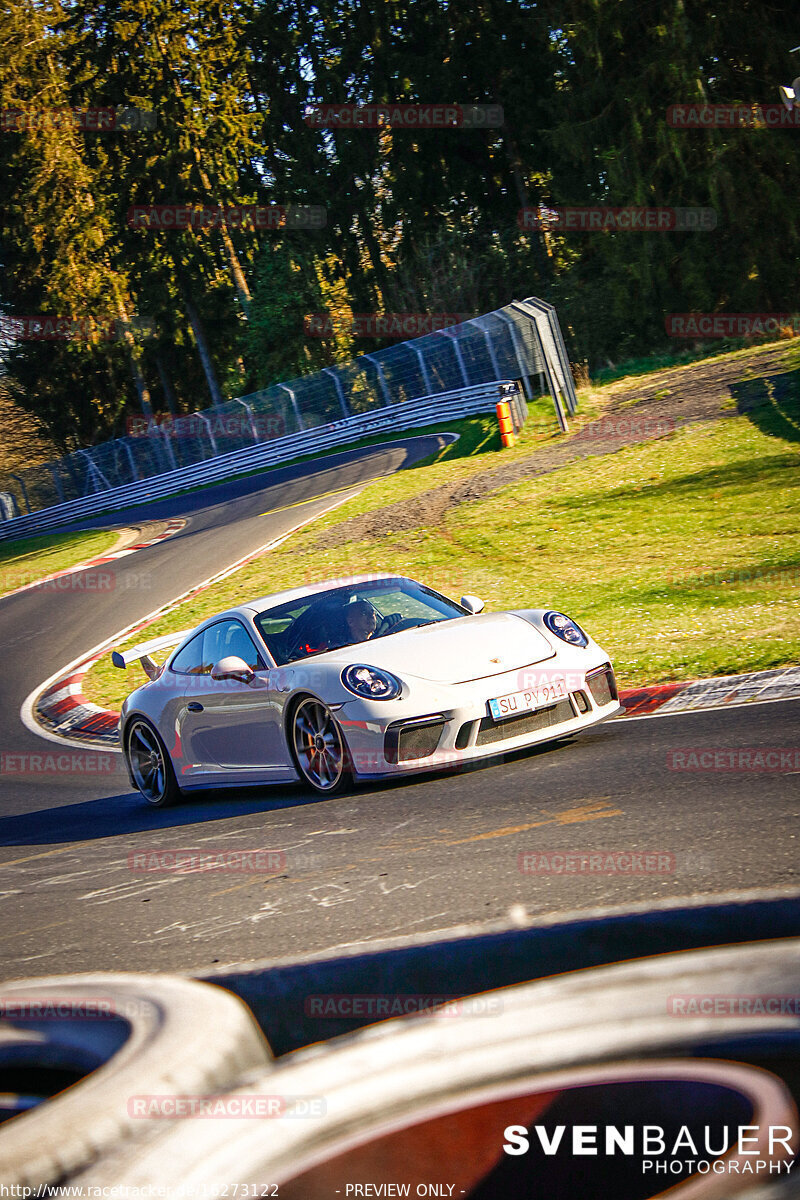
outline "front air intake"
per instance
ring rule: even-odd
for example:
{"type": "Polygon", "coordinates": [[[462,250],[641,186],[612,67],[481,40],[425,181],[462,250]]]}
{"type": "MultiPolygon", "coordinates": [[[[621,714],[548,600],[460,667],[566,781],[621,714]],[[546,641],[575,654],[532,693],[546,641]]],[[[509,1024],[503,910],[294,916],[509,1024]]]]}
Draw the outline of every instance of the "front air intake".
{"type": "Polygon", "coordinates": [[[599,708],[613,701],[618,701],[618,692],[613,670],[610,663],[586,674],[586,682],[590,690],[595,703],[599,708]]]}
{"type": "Polygon", "coordinates": [[[423,759],[431,756],[437,749],[445,724],[445,718],[441,713],[413,721],[402,722],[389,726],[385,735],[384,752],[387,762],[395,764],[423,759]]]}

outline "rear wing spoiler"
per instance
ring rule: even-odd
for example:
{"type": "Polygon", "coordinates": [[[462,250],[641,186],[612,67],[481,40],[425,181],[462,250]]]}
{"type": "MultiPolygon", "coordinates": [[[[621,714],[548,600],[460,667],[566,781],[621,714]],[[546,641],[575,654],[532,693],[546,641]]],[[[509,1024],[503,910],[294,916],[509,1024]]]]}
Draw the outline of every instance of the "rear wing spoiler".
{"type": "Polygon", "coordinates": [[[179,632],[162,636],[137,645],[124,651],[113,650],[111,655],[112,663],[120,669],[124,669],[134,662],[139,661],[148,678],[155,679],[160,673],[161,668],[149,655],[154,652],[177,645],[192,631],[184,630],[179,632]]]}

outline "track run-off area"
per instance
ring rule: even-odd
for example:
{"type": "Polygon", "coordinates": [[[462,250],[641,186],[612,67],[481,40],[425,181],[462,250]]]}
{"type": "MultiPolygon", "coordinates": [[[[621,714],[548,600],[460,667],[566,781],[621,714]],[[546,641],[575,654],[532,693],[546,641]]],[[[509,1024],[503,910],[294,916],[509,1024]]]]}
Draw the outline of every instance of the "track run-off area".
{"type": "Polygon", "coordinates": [[[799,770],[740,769],[747,752],[796,747],[798,704],[781,701],[613,720],[567,742],[492,760],[468,770],[358,788],[348,795],[321,800],[297,786],[211,793],[163,811],[150,810],[130,788],[119,752],[46,741],[19,714],[31,689],[155,609],[326,510],[373,478],[409,465],[435,448],[436,434],[333,456],[299,469],[250,478],[109,518],[108,526],[183,517],[187,523],[173,536],[106,564],[114,585],[104,592],[34,589],[0,599],[0,642],[3,664],[0,748],[18,769],[4,772],[0,828],[0,960],[5,978],[90,970],[193,971],[218,963],[329,952],[398,937],[543,917],[598,905],[646,904],[750,889],[793,890],[798,884],[797,816],[800,812],[799,770]],[[31,770],[31,755],[72,756],[65,769],[31,770]]]}

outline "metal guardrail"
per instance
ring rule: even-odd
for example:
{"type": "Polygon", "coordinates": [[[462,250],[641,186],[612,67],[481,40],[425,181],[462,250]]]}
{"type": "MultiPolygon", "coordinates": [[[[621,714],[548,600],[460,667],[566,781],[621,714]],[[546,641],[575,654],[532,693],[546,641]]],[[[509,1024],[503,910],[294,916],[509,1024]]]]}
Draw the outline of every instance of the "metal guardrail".
{"type": "Polygon", "coordinates": [[[491,411],[501,397],[512,399],[520,395],[519,382],[503,380],[422,397],[337,421],[225,454],[133,483],[100,491],[92,495],[0,522],[0,539],[18,538],[99,514],[116,511],[203,485],[224,480],[347,444],[364,437],[383,432],[391,433],[491,411]]]}
{"type": "Polygon", "coordinates": [[[56,460],[0,474],[0,538],[9,534],[3,525],[23,515],[51,510],[104,493],[110,500],[118,488],[129,489],[184,468],[197,467],[235,453],[253,450],[267,442],[322,429],[352,417],[379,414],[433,395],[469,393],[474,387],[519,378],[526,398],[549,391],[562,432],[576,406],[574,386],[554,307],[532,297],[505,307],[279,384],[201,411],[180,415],[129,415],[127,434],[70,453],[56,460]]]}

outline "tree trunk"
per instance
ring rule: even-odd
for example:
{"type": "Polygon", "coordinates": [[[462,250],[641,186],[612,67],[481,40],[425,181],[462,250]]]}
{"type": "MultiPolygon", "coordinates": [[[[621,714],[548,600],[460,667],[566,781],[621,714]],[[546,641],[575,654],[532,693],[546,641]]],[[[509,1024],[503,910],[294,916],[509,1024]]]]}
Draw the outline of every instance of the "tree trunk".
{"type": "MultiPolygon", "coordinates": [[[[220,224],[220,228],[225,254],[227,258],[232,279],[245,315],[249,316],[249,308],[252,298],[250,290],[239,259],[228,229],[223,219],[220,224]]],[[[194,146],[194,153],[201,181],[210,201],[212,194],[211,182],[207,174],[200,165],[200,153],[194,146]]]]}
{"type": "Polygon", "coordinates": [[[130,327],[129,315],[123,300],[117,295],[116,302],[118,315],[122,324],[122,339],[127,346],[130,367],[142,413],[147,416],[152,416],[152,406],[150,393],[141,368],[141,347],[137,341],[130,327]]]}
{"type": "MultiPolygon", "coordinates": [[[[526,210],[530,205],[530,198],[519,153],[513,137],[509,131],[505,130],[503,138],[520,207],[526,210]]],[[[541,235],[533,229],[530,233],[530,243],[534,254],[536,265],[542,279],[549,279],[552,275],[552,265],[548,255],[543,248],[541,235]]]]}
{"type": "Polygon", "coordinates": [[[204,327],[198,311],[188,297],[184,296],[184,303],[194,336],[199,356],[206,378],[214,407],[218,408],[222,406],[223,399],[206,339],[204,327]]]}
{"type": "Polygon", "coordinates": [[[177,412],[177,405],[174,390],[170,379],[163,362],[162,356],[159,353],[156,357],[156,365],[167,405],[171,415],[175,416],[177,412]]]}

